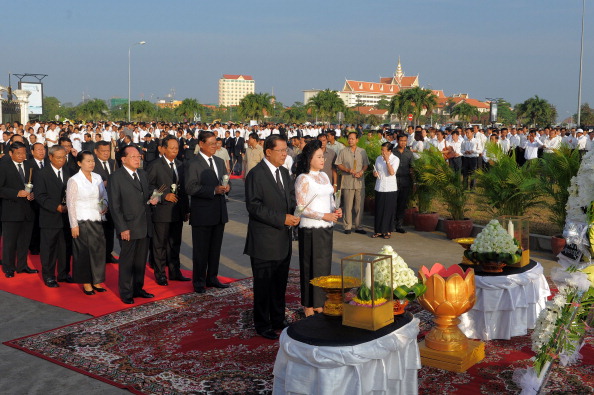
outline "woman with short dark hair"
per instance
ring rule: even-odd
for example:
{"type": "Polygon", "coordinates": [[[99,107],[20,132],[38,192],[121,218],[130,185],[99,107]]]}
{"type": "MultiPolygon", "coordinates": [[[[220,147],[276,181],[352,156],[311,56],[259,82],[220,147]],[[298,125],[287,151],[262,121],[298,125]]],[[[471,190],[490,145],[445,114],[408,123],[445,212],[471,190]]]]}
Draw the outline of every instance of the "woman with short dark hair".
{"type": "Polygon", "coordinates": [[[398,157],[392,153],[392,145],[389,141],[381,145],[381,154],[376,160],[373,174],[377,178],[375,186],[375,210],[374,233],[371,238],[383,237],[385,239],[390,239],[394,224],[397,198],[397,188],[396,171],[400,162],[398,157]]]}

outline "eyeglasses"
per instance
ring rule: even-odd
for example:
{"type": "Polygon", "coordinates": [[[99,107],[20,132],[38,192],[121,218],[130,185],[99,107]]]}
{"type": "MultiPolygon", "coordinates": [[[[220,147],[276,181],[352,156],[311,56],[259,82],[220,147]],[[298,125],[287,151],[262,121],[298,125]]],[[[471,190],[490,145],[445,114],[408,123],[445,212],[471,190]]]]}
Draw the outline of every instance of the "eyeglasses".
{"type": "Polygon", "coordinates": [[[288,151],[288,149],[272,149],[272,151],[283,153],[287,153],[288,151]]]}

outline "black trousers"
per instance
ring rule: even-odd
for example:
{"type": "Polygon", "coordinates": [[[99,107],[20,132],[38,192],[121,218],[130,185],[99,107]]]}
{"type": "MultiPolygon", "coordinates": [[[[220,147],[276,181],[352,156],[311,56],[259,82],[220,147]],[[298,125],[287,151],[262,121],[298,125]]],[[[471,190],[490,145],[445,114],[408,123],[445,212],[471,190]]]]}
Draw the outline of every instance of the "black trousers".
{"type": "Polygon", "coordinates": [[[403,180],[397,178],[397,188],[398,190],[396,204],[396,214],[395,216],[396,228],[401,228],[404,224],[404,214],[409,202],[412,189],[412,184],[409,179],[403,180]]]}
{"type": "MultiPolygon", "coordinates": [[[[95,221],[79,221],[79,237],[73,240],[73,255],[74,259],[73,270],[73,278],[75,282],[83,284],[99,284],[105,281],[105,241],[103,231],[102,223],[95,221]]],[[[120,266],[120,273],[122,269],[120,266]]]]}
{"type": "Polygon", "coordinates": [[[154,234],[152,240],[152,249],[154,261],[154,269],[155,277],[165,277],[165,267],[169,267],[169,278],[179,276],[181,263],[180,261],[180,249],[182,238],[183,221],[177,221],[175,222],[157,222],[153,223],[154,234]]]}
{"type": "Polygon", "coordinates": [[[240,175],[242,172],[242,164],[243,158],[242,160],[242,155],[234,155],[233,160],[233,169],[231,169],[233,174],[240,175]]]}
{"type": "Polygon", "coordinates": [[[325,293],[321,288],[310,285],[310,280],[317,277],[330,275],[331,271],[333,236],[333,227],[326,228],[298,228],[299,250],[300,282],[301,296],[301,306],[318,308],[323,306],[326,299],[325,293]]]}
{"type": "Polygon", "coordinates": [[[135,239],[127,241],[121,240],[121,252],[119,262],[119,290],[121,299],[131,298],[143,288],[144,284],[144,278],[148,252],[149,238],[147,237],[140,239],[135,239]]]}
{"type": "Polygon", "coordinates": [[[4,273],[24,270],[27,266],[27,258],[29,245],[33,227],[33,220],[29,221],[3,221],[2,224],[3,241],[2,262],[4,273]]]}
{"type": "Polygon", "coordinates": [[[450,158],[449,161],[450,166],[454,171],[461,172],[462,168],[462,161],[461,157],[453,157],[455,158],[450,158]]]}
{"type": "Polygon", "coordinates": [[[42,277],[44,281],[51,279],[56,279],[56,263],[58,270],[57,278],[60,280],[65,279],[69,276],[70,268],[70,256],[67,254],[64,228],[42,228],[40,231],[40,257],[42,268],[42,277]]]}
{"type": "Polygon", "coordinates": [[[254,309],[254,325],[257,332],[268,330],[275,326],[281,325],[285,318],[285,298],[291,255],[290,250],[287,256],[284,260],[266,261],[251,256],[251,263],[253,275],[254,309]]]}
{"type": "Polygon", "coordinates": [[[374,228],[374,232],[383,234],[392,232],[394,227],[398,195],[398,191],[388,192],[381,192],[375,191],[375,205],[374,228]]]}
{"type": "Polygon", "coordinates": [[[30,242],[29,247],[29,251],[33,254],[35,253],[40,254],[41,233],[39,225],[39,208],[35,202],[34,204],[35,218],[34,220],[32,233],[30,242]]]}
{"type": "Polygon", "coordinates": [[[112,262],[112,253],[114,249],[114,242],[115,230],[113,221],[111,216],[108,211],[106,215],[107,220],[102,222],[102,226],[104,235],[105,243],[105,256],[106,262],[112,262]]]}
{"type": "Polygon", "coordinates": [[[462,165],[463,183],[465,188],[474,188],[474,179],[472,177],[477,168],[478,162],[478,158],[474,157],[462,157],[462,165]],[[470,185],[468,184],[470,180],[470,185]]]}
{"type": "Polygon", "coordinates": [[[207,282],[216,280],[218,275],[220,255],[225,224],[218,224],[213,226],[192,226],[193,258],[193,283],[194,289],[205,286],[207,282]]]}

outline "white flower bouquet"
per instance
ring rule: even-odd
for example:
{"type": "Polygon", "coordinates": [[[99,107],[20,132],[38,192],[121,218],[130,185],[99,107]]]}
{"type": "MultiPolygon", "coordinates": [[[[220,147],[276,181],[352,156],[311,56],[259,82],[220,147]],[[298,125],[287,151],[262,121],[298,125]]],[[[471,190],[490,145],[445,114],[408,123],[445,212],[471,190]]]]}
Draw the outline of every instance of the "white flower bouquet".
{"type": "MultiPolygon", "coordinates": [[[[419,280],[412,269],[410,269],[402,257],[389,245],[384,245],[379,252],[379,254],[392,256],[392,287],[394,294],[394,298],[402,300],[406,299],[411,301],[419,297],[425,292],[426,288],[419,280]]],[[[390,286],[390,273],[388,264],[380,264],[375,266],[375,270],[374,277],[376,282],[385,286],[390,286]]]]}
{"type": "Polygon", "coordinates": [[[511,236],[500,224],[497,220],[491,220],[483,230],[475,239],[469,250],[464,253],[465,257],[475,262],[500,262],[508,264],[517,263],[521,260],[522,254],[522,250],[518,241],[511,236]]]}

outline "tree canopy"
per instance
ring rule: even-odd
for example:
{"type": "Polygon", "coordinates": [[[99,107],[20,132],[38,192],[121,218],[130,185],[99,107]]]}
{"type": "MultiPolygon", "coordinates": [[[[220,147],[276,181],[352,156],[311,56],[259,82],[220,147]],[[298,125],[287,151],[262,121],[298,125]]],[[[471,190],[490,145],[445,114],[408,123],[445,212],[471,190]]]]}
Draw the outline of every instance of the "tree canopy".
{"type": "Polygon", "coordinates": [[[518,119],[531,126],[547,126],[553,124],[557,117],[557,109],[545,99],[540,98],[537,94],[533,97],[528,99],[522,103],[518,104],[516,108],[518,119]]]}
{"type": "Polygon", "coordinates": [[[319,118],[320,120],[328,122],[335,118],[338,112],[345,111],[346,107],[343,101],[339,96],[337,92],[329,89],[327,89],[317,93],[317,94],[308,100],[307,107],[311,110],[313,115],[319,118]]]}

